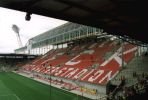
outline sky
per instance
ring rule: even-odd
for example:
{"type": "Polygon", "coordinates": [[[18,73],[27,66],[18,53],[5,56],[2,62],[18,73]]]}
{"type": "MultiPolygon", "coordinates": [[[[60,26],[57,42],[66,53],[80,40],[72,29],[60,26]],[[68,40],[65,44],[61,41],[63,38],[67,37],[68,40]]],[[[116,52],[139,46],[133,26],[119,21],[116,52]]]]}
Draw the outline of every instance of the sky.
{"type": "Polygon", "coordinates": [[[0,6],[0,53],[14,53],[14,50],[18,48],[19,48],[19,46],[17,40],[16,34],[12,29],[12,25],[16,25],[18,26],[20,30],[19,31],[20,36],[23,46],[25,46],[25,45],[29,39],[35,36],[43,33],[47,31],[63,24],[67,22],[67,21],[55,19],[53,18],[42,16],[33,14],[31,15],[31,19],[30,21],[26,21],[25,19],[26,13],[24,12],[17,11],[4,8],[1,8],[0,6]]]}

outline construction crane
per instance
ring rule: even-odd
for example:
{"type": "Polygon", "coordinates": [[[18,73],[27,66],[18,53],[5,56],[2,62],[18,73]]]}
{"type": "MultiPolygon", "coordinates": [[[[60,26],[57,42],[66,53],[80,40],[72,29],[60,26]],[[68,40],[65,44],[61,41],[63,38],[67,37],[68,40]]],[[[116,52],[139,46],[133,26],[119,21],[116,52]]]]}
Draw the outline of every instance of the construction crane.
{"type": "Polygon", "coordinates": [[[19,31],[20,30],[18,26],[14,24],[13,26],[12,24],[12,29],[16,34],[19,47],[20,48],[23,46],[22,43],[20,36],[19,31]]]}

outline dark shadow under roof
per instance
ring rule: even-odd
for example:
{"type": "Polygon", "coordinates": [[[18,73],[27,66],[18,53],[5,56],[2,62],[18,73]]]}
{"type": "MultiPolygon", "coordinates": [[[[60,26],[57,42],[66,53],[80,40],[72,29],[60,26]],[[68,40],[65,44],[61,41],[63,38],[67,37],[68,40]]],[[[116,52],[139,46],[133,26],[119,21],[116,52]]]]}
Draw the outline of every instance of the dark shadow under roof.
{"type": "Polygon", "coordinates": [[[96,26],[94,27],[102,28],[109,33],[112,34],[124,36],[129,36],[129,37],[134,39],[139,40],[145,43],[148,43],[148,21],[147,8],[148,10],[147,0],[0,0],[0,6],[3,7],[18,10],[41,15],[70,21],[91,26],[96,26]]]}

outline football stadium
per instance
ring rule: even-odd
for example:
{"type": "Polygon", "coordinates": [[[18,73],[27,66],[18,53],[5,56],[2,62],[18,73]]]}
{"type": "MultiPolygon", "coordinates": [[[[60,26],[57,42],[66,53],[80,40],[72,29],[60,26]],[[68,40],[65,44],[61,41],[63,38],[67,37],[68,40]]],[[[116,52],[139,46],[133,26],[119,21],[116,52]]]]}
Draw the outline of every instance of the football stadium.
{"type": "MultiPolygon", "coordinates": [[[[15,49],[13,53],[0,54],[0,100],[141,100],[148,100],[148,42],[146,34],[147,32],[147,20],[143,21],[148,15],[144,16],[143,12],[139,12],[139,9],[143,11],[145,2],[134,0],[95,0],[93,2],[90,0],[75,0],[48,0],[50,1],[42,0],[24,0],[20,1],[16,0],[8,1],[10,0],[0,0],[0,6],[21,11],[27,12],[25,18],[27,21],[31,20],[31,14],[33,13],[56,18],[64,19],[70,21],[66,23],[51,29],[43,33],[30,38],[26,45],[15,49]],[[101,8],[102,6],[102,10],[93,10],[101,8]],[[137,13],[132,11],[137,9],[137,13]],[[58,6],[56,9],[54,5],[58,6]],[[101,5],[107,5],[107,7],[103,6],[101,5]],[[137,8],[137,4],[140,8],[137,8]]],[[[19,33],[18,28],[15,24],[12,29],[17,33],[19,33]]],[[[20,38],[18,34],[18,42],[20,38]]]]}

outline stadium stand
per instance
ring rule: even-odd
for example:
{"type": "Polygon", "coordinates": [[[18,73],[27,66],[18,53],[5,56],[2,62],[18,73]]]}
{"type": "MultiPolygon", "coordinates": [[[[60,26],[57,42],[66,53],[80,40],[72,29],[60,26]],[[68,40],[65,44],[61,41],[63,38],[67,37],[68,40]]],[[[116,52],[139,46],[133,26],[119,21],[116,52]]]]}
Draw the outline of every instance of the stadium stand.
{"type": "MultiPolygon", "coordinates": [[[[41,55],[34,60],[20,67],[19,74],[27,75],[27,77],[43,82],[58,88],[63,89],[66,91],[74,93],[88,98],[93,99],[105,100],[111,98],[115,99],[122,91],[123,86],[129,87],[136,83],[137,83],[137,79],[131,77],[132,73],[137,71],[131,71],[128,66],[133,66],[135,66],[131,64],[146,51],[147,51],[146,47],[138,46],[134,44],[135,42],[131,40],[127,41],[123,41],[124,39],[120,37],[109,35],[105,32],[103,30],[73,23],[67,23],[63,25],[58,27],[57,27],[42,34],[34,37],[29,40],[33,42],[28,46],[22,48],[16,49],[16,53],[27,52],[31,54],[36,54],[41,55]],[[44,49],[44,48],[46,48],[46,53],[44,49]],[[29,48],[31,49],[26,49],[29,48]]],[[[130,68],[134,69],[133,67],[130,68]]]]}
{"type": "MultiPolygon", "coordinates": [[[[107,90],[107,85],[110,83],[117,86],[121,84],[122,80],[126,77],[122,74],[126,67],[123,66],[128,66],[135,59],[137,52],[138,48],[134,45],[127,42],[126,43],[125,41],[123,45],[121,45],[119,40],[115,40],[101,41],[97,42],[85,43],[74,45],[68,46],[67,48],[55,49],[50,50],[49,52],[33,61],[30,63],[23,66],[20,70],[24,72],[24,71],[31,72],[33,73],[34,77],[50,82],[57,85],[61,85],[63,87],[60,87],[69,91],[73,91],[74,90],[83,92],[87,94],[95,95],[100,94],[106,94],[107,90]],[[122,77],[120,76],[124,76],[120,81],[115,81],[119,78],[116,77],[122,77]]],[[[118,88],[115,88],[114,91],[118,91],[118,88]]],[[[126,73],[127,71],[124,72],[126,73]]]]}

